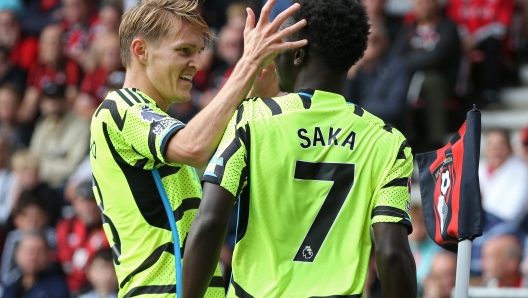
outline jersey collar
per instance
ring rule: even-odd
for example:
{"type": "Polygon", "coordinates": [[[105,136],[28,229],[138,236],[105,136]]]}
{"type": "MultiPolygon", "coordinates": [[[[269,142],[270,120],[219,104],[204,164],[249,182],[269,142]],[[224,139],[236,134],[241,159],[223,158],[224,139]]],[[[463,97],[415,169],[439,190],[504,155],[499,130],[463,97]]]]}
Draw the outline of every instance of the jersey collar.
{"type": "Polygon", "coordinates": [[[309,89],[301,89],[295,93],[302,97],[307,97],[311,99],[314,104],[320,103],[327,104],[352,104],[347,99],[342,96],[338,94],[319,90],[309,89]]]}
{"type": "Polygon", "coordinates": [[[139,95],[144,99],[153,104],[157,106],[155,107],[158,107],[157,103],[150,97],[149,96],[138,89],[136,88],[125,88],[123,89],[129,90],[139,95]]]}

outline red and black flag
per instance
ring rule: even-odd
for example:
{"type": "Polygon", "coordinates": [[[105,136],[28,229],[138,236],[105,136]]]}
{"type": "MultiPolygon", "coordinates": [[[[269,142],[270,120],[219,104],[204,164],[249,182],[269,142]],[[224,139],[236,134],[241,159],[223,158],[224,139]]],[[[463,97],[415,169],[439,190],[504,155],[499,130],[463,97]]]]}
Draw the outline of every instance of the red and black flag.
{"type": "Polygon", "coordinates": [[[468,114],[466,121],[457,133],[447,145],[435,151],[416,155],[419,169],[419,177],[423,211],[428,234],[437,244],[451,251],[456,252],[458,242],[467,239],[471,240],[482,235],[482,209],[481,205],[478,172],[480,149],[481,123],[481,113],[474,107],[468,114]]]}

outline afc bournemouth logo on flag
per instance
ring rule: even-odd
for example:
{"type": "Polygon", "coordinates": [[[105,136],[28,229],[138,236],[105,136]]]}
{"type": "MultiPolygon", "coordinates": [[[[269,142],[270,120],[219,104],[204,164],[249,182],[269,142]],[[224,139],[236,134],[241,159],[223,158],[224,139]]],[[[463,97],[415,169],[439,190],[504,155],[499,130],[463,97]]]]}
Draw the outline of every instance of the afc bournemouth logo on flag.
{"type": "Polygon", "coordinates": [[[453,197],[453,193],[455,178],[454,174],[455,174],[453,163],[453,157],[451,153],[446,153],[445,160],[431,173],[435,182],[434,196],[436,213],[437,224],[439,228],[440,235],[436,235],[444,238],[447,236],[446,232],[451,220],[452,211],[450,206],[452,205],[451,201],[453,197]]]}

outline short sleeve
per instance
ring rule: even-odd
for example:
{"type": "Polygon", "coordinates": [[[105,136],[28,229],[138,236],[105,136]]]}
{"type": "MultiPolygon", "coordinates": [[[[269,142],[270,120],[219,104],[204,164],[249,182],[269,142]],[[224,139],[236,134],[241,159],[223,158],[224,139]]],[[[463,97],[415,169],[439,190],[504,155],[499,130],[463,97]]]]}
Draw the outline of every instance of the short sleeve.
{"type": "Polygon", "coordinates": [[[132,146],[132,149],[150,161],[153,160],[155,165],[160,163],[167,164],[164,157],[170,139],[181,129],[186,126],[178,120],[173,118],[154,105],[145,103],[146,104],[138,104],[128,108],[124,117],[123,137],[128,146],[132,146]]]}
{"type": "Polygon", "coordinates": [[[249,133],[248,125],[242,125],[244,122],[243,108],[239,108],[235,113],[229,123],[218,148],[218,149],[210,161],[203,176],[202,181],[216,184],[227,190],[237,199],[247,183],[248,161],[249,133]]]}
{"type": "Polygon", "coordinates": [[[406,226],[409,234],[412,232],[412,226],[410,214],[410,193],[411,177],[413,169],[413,159],[410,146],[402,146],[392,166],[385,176],[380,184],[380,188],[376,191],[374,199],[374,206],[372,214],[371,224],[384,222],[391,223],[399,223],[406,226]]]}

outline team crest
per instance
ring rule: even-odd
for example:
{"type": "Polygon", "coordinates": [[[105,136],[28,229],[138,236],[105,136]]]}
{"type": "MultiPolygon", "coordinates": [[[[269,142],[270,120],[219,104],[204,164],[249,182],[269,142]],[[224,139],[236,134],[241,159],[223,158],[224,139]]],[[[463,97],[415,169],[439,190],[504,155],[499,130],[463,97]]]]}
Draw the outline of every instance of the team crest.
{"type": "Polygon", "coordinates": [[[310,246],[306,246],[303,251],[302,253],[304,258],[308,260],[312,258],[313,256],[313,252],[310,246]]]}

